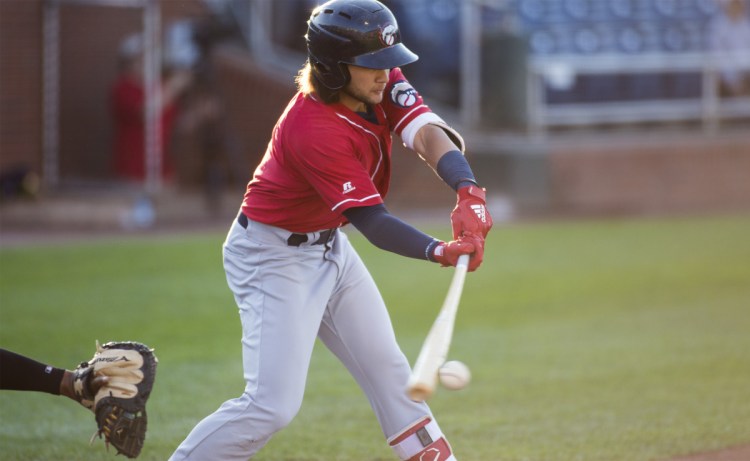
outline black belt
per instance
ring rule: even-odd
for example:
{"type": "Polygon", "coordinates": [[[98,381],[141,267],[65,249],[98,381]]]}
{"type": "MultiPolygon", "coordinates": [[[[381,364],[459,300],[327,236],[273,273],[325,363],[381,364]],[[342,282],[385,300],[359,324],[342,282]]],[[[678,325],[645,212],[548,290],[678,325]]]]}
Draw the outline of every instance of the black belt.
{"type": "MultiPolygon", "coordinates": [[[[308,235],[300,233],[292,233],[287,240],[287,245],[297,247],[308,241],[308,235]]],[[[336,229],[330,229],[320,232],[319,238],[310,245],[322,245],[328,243],[333,236],[336,229]]],[[[246,229],[248,225],[248,217],[243,213],[239,213],[237,220],[242,227],[246,229]]]]}

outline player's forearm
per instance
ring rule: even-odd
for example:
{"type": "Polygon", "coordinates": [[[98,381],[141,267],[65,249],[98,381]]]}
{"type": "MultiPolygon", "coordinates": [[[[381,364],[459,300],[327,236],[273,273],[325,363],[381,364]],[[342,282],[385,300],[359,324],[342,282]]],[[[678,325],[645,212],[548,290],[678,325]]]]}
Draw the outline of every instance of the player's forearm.
{"type": "Polygon", "coordinates": [[[4,372],[0,374],[0,389],[26,391],[34,391],[47,393],[55,395],[60,395],[61,389],[61,382],[65,373],[64,369],[53,367],[30,358],[4,349],[0,349],[0,363],[4,372]]]}
{"type": "Polygon", "coordinates": [[[428,124],[419,129],[414,140],[414,149],[433,169],[437,168],[438,163],[445,153],[455,150],[461,151],[441,127],[434,125],[428,124]]]}
{"type": "Polygon", "coordinates": [[[472,184],[477,184],[471,168],[461,151],[442,128],[435,125],[426,125],[418,131],[414,144],[415,148],[422,158],[433,168],[440,178],[454,190],[472,184]]]}
{"type": "Polygon", "coordinates": [[[344,215],[372,244],[381,249],[411,258],[427,260],[434,260],[432,253],[438,241],[432,237],[422,232],[387,212],[383,204],[374,206],[353,208],[345,211],[344,215]]]}
{"type": "Polygon", "coordinates": [[[440,178],[453,189],[457,190],[462,187],[467,186],[472,184],[477,185],[475,177],[471,168],[462,153],[457,150],[453,150],[442,156],[437,166],[436,171],[440,178]]]}

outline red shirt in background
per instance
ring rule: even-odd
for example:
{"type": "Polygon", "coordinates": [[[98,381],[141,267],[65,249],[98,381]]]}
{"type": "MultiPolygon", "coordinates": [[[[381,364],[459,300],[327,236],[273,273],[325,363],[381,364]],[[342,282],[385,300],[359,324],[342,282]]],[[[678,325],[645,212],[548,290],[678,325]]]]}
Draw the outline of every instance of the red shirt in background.
{"type": "MultiPolygon", "coordinates": [[[[123,76],[116,81],[112,90],[112,107],[115,124],[114,164],[117,175],[123,178],[134,180],[143,181],[146,176],[144,137],[145,129],[144,89],[141,83],[131,76],[123,76]]],[[[167,152],[168,143],[176,112],[174,104],[164,105],[161,116],[160,140],[161,144],[161,172],[163,178],[168,179],[173,175],[173,167],[167,152]]]]}

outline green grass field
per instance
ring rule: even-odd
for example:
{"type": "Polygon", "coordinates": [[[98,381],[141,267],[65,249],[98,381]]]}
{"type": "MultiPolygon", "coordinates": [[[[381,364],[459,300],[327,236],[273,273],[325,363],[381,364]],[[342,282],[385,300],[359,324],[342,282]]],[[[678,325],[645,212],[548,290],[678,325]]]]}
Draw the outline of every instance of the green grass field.
{"type": "MultiPolygon", "coordinates": [[[[488,241],[484,267],[467,277],[450,357],[466,362],[473,371],[473,383],[462,392],[439,391],[430,402],[461,461],[610,461],[648,461],[750,442],[750,217],[728,217],[538,223],[496,226],[488,241]]],[[[165,460],[197,421],[243,390],[240,357],[240,327],[232,297],[225,283],[220,252],[223,233],[186,236],[120,239],[0,249],[0,346],[68,369],[92,355],[95,340],[140,340],[156,348],[160,361],[156,386],[149,404],[150,428],[141,460],[165,460]]],[[[320,344],[316,347],[303,408],[294,422],[271,441],[257,460],[320,460],[365,461],[394,459],[361,392],[339,363],[320,344]]],[[[97,441],[92,448],[87,442],[95,428],[92,414],[67,399],[41,393],[0,392],[0,460],[118,460],[97,441]]],[[[403,349],[413,361],[445,294],[453,270],[380,252],[355,235],[353,239],[384,293],[403,349]]],[[[447,229],[432,229],[437,236],[446,237],[447,229]]]]}

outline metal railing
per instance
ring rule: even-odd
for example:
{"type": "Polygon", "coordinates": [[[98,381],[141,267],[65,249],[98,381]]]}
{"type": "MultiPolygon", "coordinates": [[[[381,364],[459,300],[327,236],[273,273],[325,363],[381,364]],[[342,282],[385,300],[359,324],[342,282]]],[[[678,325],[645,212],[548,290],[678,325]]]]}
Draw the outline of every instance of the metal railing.
{"type": "MultiPolygon", "coordinates": [[[[544,137],[553,127],[644,122],[682,121],[690,120],[700,122],[706,134],[716,131],[723,120],[750,116],[750,97],[720,98],[718,94],[718,80],[721,56],[701,52],[681,53],[653,53],[645,54],[610,53],[606,54],[554,54],[545,56],[529,54],[519,64],[525,74],[524,105],[523,116],[527,134],[532,137],[544,137]],[[622,73],[649,75],[669,73],[698,74],[700,79],[700,91],[688,97],[633,100],[615,100],[559,103],[549,101],[547,96],[550,82],[562,75],[573,80],[581,76],[615,76],[622,73]]],[[[483,76],[483,45],[488,9],[506,14],[517,22],[513,8],[514,2],[509,0],[464,0],[460,3],[460,62],[456,63],[460,70],[459,104],[453,113],[445,114],[462,125],[464,129],[493,131],[482,112],[487,100],[493,96],[484,87],[483,76]]],[[[270,70],[285,73],[296,72],[304,58],[299,54],[276,44],[272,38],[272,2],[268,0],[213,0],[224,2],[245,34],[249,50],[270,70]]],[[[750,54],[744,62],[735,62],[750,71],[750,54]]]]}
{"type": "Polygon", "coordinates": [[[145,109],[144,148],[146,171],[145,189],[151,193],[158,193],[162,186],[161,169],[161,147],[160,130],[161,120],[158,116],[161,98],[161,91],[159,87],[159,64],[161,60],[161,8],[158,0],[44,0],[43,5],[43,152],[43,175],[46,186],[55,187],[60,183],[59,132],[60,108],[60,83],[61,65],[59,44],[63,33],[60,27],[60,9],[72,5],[85,5],[134,9],[142,11],[142,23],[144,68],[143,72],[145,109]]]}
{"type": "MultiPolygon", "coordinates": [[[[661,54],[639,55],[626,60],[621,55],[529,57],[527,67],[528,76],[527,97],[529,132],[535,136],[543,135],[550,126],[593,125],[603,123],[627,123],[649,121],[682,121],[689,120],[700,121],[706,133],[713,133],[718,129],[722,120],[740,117],[750,117],[750,96],[726,98],[719,98],[718,84],[720,69],[725,57],[710,53],[688,53],[684,54],[661,54]],[[700,78],[700,93],[692,97],[669,99],[654,99],[634,101],[618,101],[550,104],[545,97],[548,82],[559,78],[574,79],[580,75],[615,75],[622,73],[642,75],[672,73],[697,74],[700,78]]],[[[734,64],[750,72],[750,54],[744,62],[735,60],[734,64]]]]}

